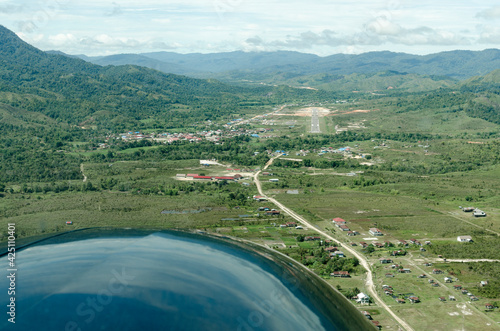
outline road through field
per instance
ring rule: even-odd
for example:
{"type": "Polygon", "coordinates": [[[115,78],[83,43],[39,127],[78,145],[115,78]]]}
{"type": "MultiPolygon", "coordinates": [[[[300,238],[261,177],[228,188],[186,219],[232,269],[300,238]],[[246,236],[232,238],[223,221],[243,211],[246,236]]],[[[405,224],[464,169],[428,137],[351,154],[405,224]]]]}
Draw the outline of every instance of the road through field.
{"type": "Polygon", "coordinates": [[[300,215],[291,210],[275,199],[265,195],[262,189],[261,183],[258,177],[261,171],[267,169],[273,162],[273,161],[280,156],[275,156],[268,161],[262,170],[258,171],[254,176],[254,180],[260,195],[266,197],[268,201],[272,202],[279,208],[297,221],[325,237],[335,242],[345,250],[349,252],[357,258],[360,262],[360,263],[367,271],[366,285],[369,292],[373,299],[377,301],[377,304],[383,308],[406,330],[413,331],[413,329],[403,320],[397,316],[381,298],[376,291],[374,285],[372,272],[369,263],[365,257],[352,248],[343,244],[339,241],[324,231],[319,229],[300,215]]]}

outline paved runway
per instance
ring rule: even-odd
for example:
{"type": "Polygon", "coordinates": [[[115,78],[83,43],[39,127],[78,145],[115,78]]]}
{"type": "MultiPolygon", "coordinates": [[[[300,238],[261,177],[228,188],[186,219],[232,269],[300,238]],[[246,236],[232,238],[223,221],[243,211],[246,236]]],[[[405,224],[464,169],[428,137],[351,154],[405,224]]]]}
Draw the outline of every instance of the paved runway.
{"type": "Polygon", "coordinates": [[[318,110],[317,108],[313,108],[312,110],[311,125],[311,133],[321,133],[320,127],[319,124],[319,119],[318,110]]]}

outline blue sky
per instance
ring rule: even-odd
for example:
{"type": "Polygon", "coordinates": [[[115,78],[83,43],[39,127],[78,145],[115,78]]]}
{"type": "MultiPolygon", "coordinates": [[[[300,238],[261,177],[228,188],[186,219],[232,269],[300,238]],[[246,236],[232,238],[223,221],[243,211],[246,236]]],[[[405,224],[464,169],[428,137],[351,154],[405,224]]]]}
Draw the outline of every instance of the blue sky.
{"type": "Polygon", "coordinates": [[[296,0],[118,0],[112,1],[82,0],[0,0],[0,23],[14,31],[25,41],[43,50],[59,50],[71,54],[101,55],[158,51],[171,51],[183,53],[197,52],[206,53],[240,50],[251,51],[289,50],[326,55],[338,53],[350,53],[357,54],[370,51],[386,50],[416,54],[426,54],[449,50],[461,49],[480,50],[488,48],[500,48],[500,4],[489,0],[456,1],[356,0],[347,1],[317,0],[300,1],[296,0]]]}

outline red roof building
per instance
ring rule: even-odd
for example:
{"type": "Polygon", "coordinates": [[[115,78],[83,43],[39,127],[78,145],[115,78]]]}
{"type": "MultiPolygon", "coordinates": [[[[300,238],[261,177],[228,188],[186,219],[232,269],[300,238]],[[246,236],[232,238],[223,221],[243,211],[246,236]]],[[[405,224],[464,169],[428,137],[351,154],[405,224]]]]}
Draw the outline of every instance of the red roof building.
{"type": "Polygon", "coordinates": [[[207,179],[211,180],[213,178],[210,176],[193,176],[193,179],[207,179]]]}

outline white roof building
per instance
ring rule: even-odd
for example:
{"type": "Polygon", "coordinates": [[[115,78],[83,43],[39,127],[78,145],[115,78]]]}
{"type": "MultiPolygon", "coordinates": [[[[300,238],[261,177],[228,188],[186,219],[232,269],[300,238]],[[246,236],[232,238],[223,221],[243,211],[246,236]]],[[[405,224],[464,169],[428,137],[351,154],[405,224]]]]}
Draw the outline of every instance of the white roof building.
{"type": "Polygon", "coordinates": [[[370,299],[371,298],[367,295],[361,292],[357,295],[357,297],[356,302],[361,303],[369,303],[370,299]]]}
{"type": "Polygon", "coordinates": [[[457,239],[458,242],[471,242],[473,241],[471,236],[469,235],[465,235],[467,236],[458,236],[457,239]]]}

